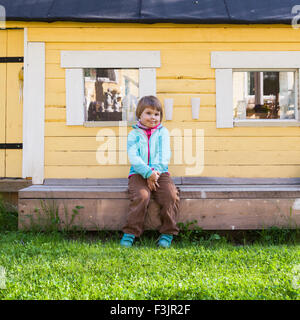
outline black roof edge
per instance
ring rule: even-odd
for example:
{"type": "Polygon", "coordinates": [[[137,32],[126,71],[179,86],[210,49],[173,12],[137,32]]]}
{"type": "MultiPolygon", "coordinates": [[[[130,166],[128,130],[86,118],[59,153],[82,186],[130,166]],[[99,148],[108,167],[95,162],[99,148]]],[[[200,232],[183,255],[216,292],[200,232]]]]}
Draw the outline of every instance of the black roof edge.
{"type": "Polygon", "coordinates": [[[210,19],[205,20],[191,19],[186,20],[186,19],[144,19],[114,19],[106,18],[97,19],[89,18],[91,19],[67,17],[59,18],[40,18],[38,17],[33,20],[29,18],[10,17],[5,20],[7,21],[34,22],[46,22],[50,23],[59,22],[72,22],[95,23],[126,23],[149,24],[165,23],[184,24],[205,24],[209,25],[214,24],[235,24],[251,25],[266,24],[273,24],[275,25],[280,24],[291,25],[291,20],[289,19],[276,20],[276,23],[272,19],[259,21],[239,20],[231,19],[229,22],[228,19],[217,19],[213,21],[210,19]]]}

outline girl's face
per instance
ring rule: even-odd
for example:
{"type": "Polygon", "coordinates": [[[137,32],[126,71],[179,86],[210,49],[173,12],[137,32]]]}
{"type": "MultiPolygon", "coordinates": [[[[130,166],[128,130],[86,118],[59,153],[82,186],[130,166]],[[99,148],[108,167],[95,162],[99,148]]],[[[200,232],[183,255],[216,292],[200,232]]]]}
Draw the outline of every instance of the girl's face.
{"type": "Polygon", "coordinates": [[[146,107],[142,113],[140,117],[140,120],[141,124],[150,128],[152,128],[159,124],[160,122],[160,111],[157,110],[151,107],[146,107]]]}

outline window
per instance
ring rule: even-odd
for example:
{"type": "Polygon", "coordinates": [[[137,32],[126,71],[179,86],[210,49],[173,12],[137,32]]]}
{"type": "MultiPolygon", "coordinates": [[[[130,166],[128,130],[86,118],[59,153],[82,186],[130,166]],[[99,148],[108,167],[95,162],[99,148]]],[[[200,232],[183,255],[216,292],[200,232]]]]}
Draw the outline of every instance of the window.
{"type": "Polygon", "coordinates": [[[296,102],[295,87],[296,71],[233,71],[233,115],[235,120],[258,119],[296,119],[296,102]]]}
{"type": "Polygon", "coordinates": [[[211,67],[215,68],[216,80],[216,108],[217,128],[231,128],[234,126],[300,126],[298,109],[299,85],[300,55],[300,51],[247,51],[243,52],[237,51],[211,52],[211,67]]]}
{"type": "Polygon", "coordinates": [[[145,95],[156,95],[156,68],[160,67],[160,51],[61,51],[61,67],[66,69],[66,111],[67,125],[104,126],[118,125],[118,121],[128,121],[129,126],[131,121],[135,121],[135,109],[139,98],[145,95]]]}
{"type": "Polygon", "coordinates": [[[97,68],[85,68],[84,73],[85,101],[85,121],[136,121],[135,113],[138,101],[139,93],[139,69],[119,69],[97,68]]]}

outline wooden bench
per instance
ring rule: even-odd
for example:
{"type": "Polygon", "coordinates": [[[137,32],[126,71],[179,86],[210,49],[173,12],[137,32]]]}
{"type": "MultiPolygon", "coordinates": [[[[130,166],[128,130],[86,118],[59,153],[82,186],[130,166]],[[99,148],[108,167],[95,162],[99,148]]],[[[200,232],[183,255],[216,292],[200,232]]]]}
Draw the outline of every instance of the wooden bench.
{"type": "MultiPolygon", "coordinates": [[[[179,222],[190,222],[196,220],[196,224],[202,228],[208,230],[262,229],[274,226],[290,228],[297,228],[300,224],[300,178],[282,179],[256,179],[197,177],[176,177],[172,178],[180,192],[180,212],[178,218],[179,222]]],[[[127,218],[129,202],[128,198],[127,179],[46,179],[43,185],[33,185],[19,191],[19,229],[29,228],[33,217],[45,214],[51,206],[57,207],[62,224],[70,221],[77,206],[82,207],[74,219],[73,224],[86,230],[121,230],[127,218]],[[41,204],[45,204],[43,213],[41,204]]],[[[155,201],[151,199],[148,209],[145,225],[145,229],[158,229],[160,225],[159,207],[155,201]]]]}
{"type": "Polygon", "coordinates": [[[14,205],[18,205],[18,191],[32,185],[32,184],[31,180],[28,180],[20,178],[0,178],[0,199],[1,199],[14,205]]]}

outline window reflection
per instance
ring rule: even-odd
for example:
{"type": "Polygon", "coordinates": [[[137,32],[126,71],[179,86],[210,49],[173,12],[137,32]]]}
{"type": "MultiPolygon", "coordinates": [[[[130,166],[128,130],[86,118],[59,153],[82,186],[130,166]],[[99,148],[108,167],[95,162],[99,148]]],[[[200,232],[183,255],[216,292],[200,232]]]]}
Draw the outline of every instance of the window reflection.
{"type": "Polygon", "coordinates": [[[250,71],[246,72],[233,72],[233,87],[234,117],[237,119],[295,119],[295,72],[291,71],[250,71]]]}
{"type": "Polygon", "coordinates": [[[139,76],[139,69],[118,69],[96,68],[84,69],[85,102],[86,106],[86,121],[120,121],[122,120],[135,121],[135,114],[139,93],[139,86],[138,82],[139,76]]]}

